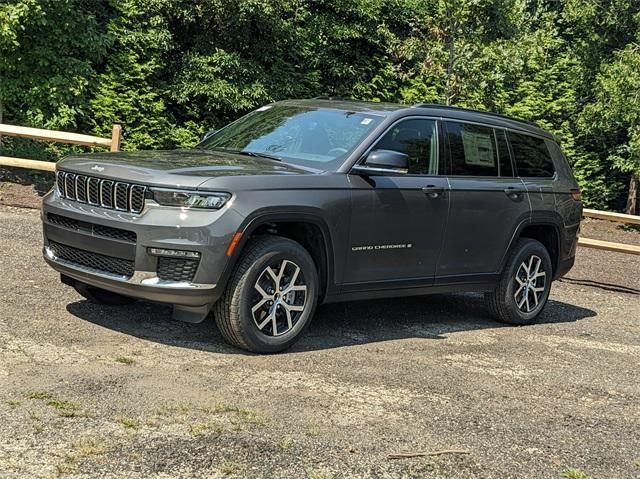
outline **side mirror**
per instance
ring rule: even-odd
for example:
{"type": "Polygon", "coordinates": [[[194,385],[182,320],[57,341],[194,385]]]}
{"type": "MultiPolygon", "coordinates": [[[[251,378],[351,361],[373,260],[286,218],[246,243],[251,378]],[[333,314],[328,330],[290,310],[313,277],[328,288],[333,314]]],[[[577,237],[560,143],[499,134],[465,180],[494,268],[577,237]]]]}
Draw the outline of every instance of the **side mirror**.
{"type": "Polygon", "coordinates": [[[200,142],[202,142],[204,141],[216,133],[219,130],[212,130],[207,132],[201,137],[200,142]]]}
{"type": "Polygon", "coordinates": [[[378,149],[370,152],[363,163],[355,165],[352,169],[354,172],[367,175],[380,175],[391,174],[393,175],[404,174],[408,173],[409,159],[408,155],[397,151],[391,150],[378,149]]]}

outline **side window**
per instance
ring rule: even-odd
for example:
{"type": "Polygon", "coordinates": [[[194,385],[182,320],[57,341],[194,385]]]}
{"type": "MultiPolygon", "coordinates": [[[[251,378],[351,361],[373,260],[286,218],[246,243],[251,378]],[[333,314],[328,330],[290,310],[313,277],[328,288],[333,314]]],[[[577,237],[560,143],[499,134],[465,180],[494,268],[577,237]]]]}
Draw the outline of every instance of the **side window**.
{"type": "Polygon", "coordinates": [[[495,132],[498,147],[499,165],[499,173],[501,177],[514,177],[513,166],[511,160],[508,146],[506,138],[506,133],[504,130],[496,129],[495,132]]]}
{"type": "Polygon", "coordinates": [[[409,119],[398,123],[381,138],[375,146],[375,149],[381,149],[392,150],[404,153],[409,156],[409,174],[428,175],[438,175],[437,130],[435,120],[417,119],[409,119]]]}
{"type": "Polygon", "coordinates": [[[467,176],[498,176],[498,158],[496,141],[493,129],[489,127],[453,122],[446,122],[446,128],[451,160],[451,174],[467,176]]]}
{"type": "Polygon", "coordinates": [[[508,134],[514,154],[517,172],[520,177],[551,177],[554,173],[554,166],[547,146],[545,140],[524,134],[509,132],[508,134]]]}

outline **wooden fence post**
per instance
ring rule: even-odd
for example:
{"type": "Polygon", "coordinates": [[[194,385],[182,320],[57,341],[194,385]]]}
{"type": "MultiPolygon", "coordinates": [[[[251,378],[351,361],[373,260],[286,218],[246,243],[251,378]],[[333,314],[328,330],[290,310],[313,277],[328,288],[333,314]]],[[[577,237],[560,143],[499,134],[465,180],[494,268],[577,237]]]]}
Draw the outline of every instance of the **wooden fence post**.
{"type": "Polygon", "coordinates": [[[112,137],[111,141],[110,150],[112,152],[116,152],[120,151],[121,135],[122,127],[118,124],[114,124],[112,130],[112,137]]]}
{"type": "Polygon", "coordinates": [[[638,176],[635,172],[633,172],[630,179],[629,186],[628,196],[626,208],[626,213],[632,215],[637,215],[638,191],[640,182],[638,176]]]}

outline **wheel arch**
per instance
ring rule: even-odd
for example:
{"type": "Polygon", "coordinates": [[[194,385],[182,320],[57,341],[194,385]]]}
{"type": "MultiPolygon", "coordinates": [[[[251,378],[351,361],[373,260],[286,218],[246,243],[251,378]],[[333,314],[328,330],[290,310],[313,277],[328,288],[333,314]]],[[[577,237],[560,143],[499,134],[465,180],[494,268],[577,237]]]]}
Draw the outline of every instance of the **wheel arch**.
{"type": "Polygon", "coordinates": [[[308,251],[317,267],[320,281],[320,302],[327,295],[334,284],[334,251],[330,229],[325,219],[318,212],[306,211],[285,211],[271,212],[258,212],[246,219],[236,233],[240,235],[236,245],[231,254],[221,279],[222,285],[225,287],[243,252],[251,238],[263,234],[270,234],[289,238],[299,243],[308,251]]]}
{"type": "Polygon", "coordinates": [[[501,262],[501,267],[500,271],[503,271],[506,263],[514,248],[520,238],[528,238],[537,240],[545,246],[551,258],[553,273],[553,277],[555,280],[559,269],[560,253],[561,224],[557,219],[549,218],[531,218],[520,223],[514,232],[510,243],[501,262]]]}

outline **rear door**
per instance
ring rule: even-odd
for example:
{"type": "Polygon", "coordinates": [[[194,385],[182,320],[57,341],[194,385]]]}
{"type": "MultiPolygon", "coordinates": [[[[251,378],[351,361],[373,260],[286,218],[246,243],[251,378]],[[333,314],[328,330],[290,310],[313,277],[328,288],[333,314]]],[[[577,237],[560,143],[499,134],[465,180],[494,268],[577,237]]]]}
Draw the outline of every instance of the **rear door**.
{"type": "Polygon", "coordinates": [[[397,150],[410,156],[408,174],[366,176],[350,174],[349,178],[352,185],[352,213],[347,260],[344,277],[345,290],[391,288],[413,282],[417,285],[432,284],[446,224],[449,202],[448,182],[445,176],[439,173],[443,167],[439,162],[439,152],[438,125],[436,120],[423,118],[408,118],[400,120],[391,127],[371,149],[397,150]]]}
{"type": "Polygon", "coordinates": [[[445,121],[445,127],[450,169],[448,176],[451,188],[450,214],[442,254],[437,267],[436,284],[444,284],[460,282],[482,282],[500,270],[503,257],[518,224],[529,217],[530,207],[525,188],[520,179],[515,176],[505,131],[494,127],[458,121],[445,121]]]}

